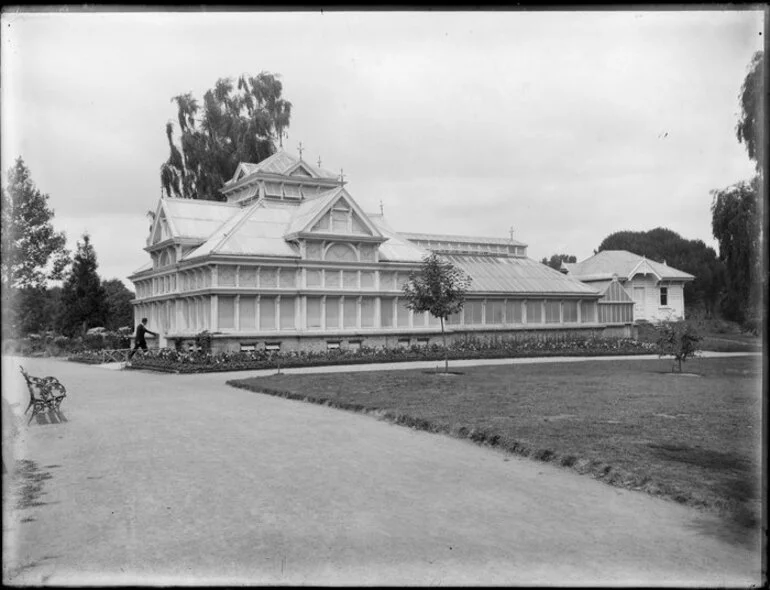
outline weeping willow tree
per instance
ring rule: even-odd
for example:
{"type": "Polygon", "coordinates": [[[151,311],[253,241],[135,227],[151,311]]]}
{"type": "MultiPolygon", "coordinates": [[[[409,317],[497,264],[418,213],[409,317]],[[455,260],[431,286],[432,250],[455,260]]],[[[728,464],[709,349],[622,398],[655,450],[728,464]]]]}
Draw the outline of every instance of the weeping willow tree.
{"type": "Polygon", "coordinates": [[[245,75],[238,78],[237,85],[229,78],[219,79],[214,88],[204,93],[202,106],[189,92],[171,98],[177,105],[177,117],[180,131],[179,146],[175,142],[174,122],[168,121],[166,131],[170,152],[168,160],[160,166],[161,187],[166,196],[207,200],[221,200],[220,189],[225,181],[231,178],[240,162],[259,162],[276,152],[276,143],[281,145],[285,131],[289,126],[292,104],[282,97],[282,82],[272,73],[263,72],[253,78],[245,75]]]}

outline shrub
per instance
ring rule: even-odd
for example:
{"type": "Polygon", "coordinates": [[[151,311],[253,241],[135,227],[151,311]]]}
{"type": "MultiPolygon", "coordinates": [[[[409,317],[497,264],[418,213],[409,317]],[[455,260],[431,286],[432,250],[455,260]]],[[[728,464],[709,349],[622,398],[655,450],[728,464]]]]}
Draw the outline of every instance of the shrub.
{"type": "Polygon", "coordinates": [[[202,352],[207,353],[211,351],[212,334],[208,330],[204,330],[195,336],[195,343],[196,347],[202,352]]]}
{"type": "MultiPolygon", "coordinates": [[[[678,368],[680,373],[682,372],[682,363],[696,356],[700,349],[699,344],[702,338],[691,324],[685,321],[668,321],[661,322],[657,328],[658,336],[656,343],[660,357],[667,356],[672,356],[678,364],[678,368]]],[[[675,363],[672,367],[672,373],[676,365],[675,363]]]]}

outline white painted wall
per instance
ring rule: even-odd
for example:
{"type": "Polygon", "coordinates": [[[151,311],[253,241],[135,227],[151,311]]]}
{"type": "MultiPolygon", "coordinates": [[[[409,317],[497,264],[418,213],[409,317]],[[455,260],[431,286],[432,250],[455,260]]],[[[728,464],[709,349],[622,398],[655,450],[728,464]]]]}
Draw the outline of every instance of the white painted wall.
{"type": "Polygon", "coordinates": [[[624,287],[628,293],[636,302],[634,309],[634,320],[644,320],[655,322],[671,319],[685,319],[684,282],[659,284],[655,275],[637,275],[631,280],[626,282],[624,287]],[[660,306],[660,290],[661,286],[668,288],[668,300],[666,306],[660,306]],[[643,289],[643,298],[637,300],[642,293],[636,289],[643,289]]]}

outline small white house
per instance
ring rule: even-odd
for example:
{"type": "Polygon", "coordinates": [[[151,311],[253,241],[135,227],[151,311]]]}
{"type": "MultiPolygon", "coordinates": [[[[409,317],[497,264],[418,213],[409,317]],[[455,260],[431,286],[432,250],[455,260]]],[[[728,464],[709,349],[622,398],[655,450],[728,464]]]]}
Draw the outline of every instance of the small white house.
{"type": "Polygon", "coordinates": [[[605,250],[579,263],[563,263],[562,268],[568,275],[581,281],[603,293],[614,277],[634,303],[633,311],[634,321],[644,320],[654,322],[666,320],[685,319],[684,284],[695,279],[693,275],[668,266],[665,262],[659,263],[633,253],[622,250],[605,250]]]}

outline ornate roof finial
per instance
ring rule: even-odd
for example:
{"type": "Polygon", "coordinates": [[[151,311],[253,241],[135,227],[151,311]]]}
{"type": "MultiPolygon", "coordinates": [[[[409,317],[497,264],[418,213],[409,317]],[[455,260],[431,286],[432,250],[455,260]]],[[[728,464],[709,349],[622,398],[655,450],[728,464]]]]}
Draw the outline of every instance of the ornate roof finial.
{"type": "Polygon", "coordinates": [[[384,209],[382,200],[381,199],[379,203],[380,207],[380,215],[383,216],[384,216],[384,209]]]}
{"type": "Polygon", "coordinates": [[[510,238],[511,243],[513,240],[514,229],[512,225],[509,230],[510,238]]]}
{"type": "Polygon", "coordinates": [[[322,160],[321,159],[320,155],[319,155],[317,163],[318,165],[319,170],[321,167],[322,160]]]}
{"type": "Polygon", "coordinates": [[[302,154],[304,150],[301,140],[298,145],[298,148],[300,160],[302,160],[302,154]]]}
{"type": "Polygon", "coordinates": [[[340,170],[339,180],[341,184],[344,184],[344,173],[342,167],[340,170]]]}

